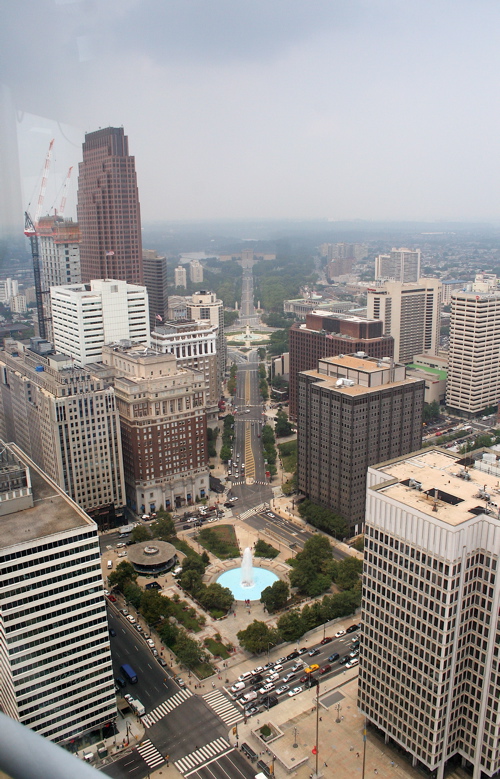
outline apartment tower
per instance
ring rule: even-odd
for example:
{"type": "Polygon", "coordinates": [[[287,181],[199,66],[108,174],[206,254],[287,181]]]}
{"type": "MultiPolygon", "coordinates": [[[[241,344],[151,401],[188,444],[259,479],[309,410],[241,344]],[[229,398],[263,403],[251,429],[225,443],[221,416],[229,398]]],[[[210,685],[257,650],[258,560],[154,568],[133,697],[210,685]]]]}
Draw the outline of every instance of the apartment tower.
{"type": "Polygon", "coordinates": [[[394,364],[391,358],[375,359],[356,354],[319,359],[317,369],[299,373],[297,430],[298,464],[297,474],[299,490],[313,502],[328,508],[342,516],[349,526],[351,535],[362,532],[365,514],[366,474],[369,465],[413,451],[421,446],[422,418],[425,382],[407,378],[404,365],[394,364]]]}
{"type": "Polygon", "coordinates": [[[497,453],[486,450],[474,452],[465,460],[443,449],[431,448],[368,467],[362,609],[362,624],[358,692],[358,704],[362,714],[391,740],[411,754],[414,766],[420,764],[443,779],[447,761],[459,758],[472,769],[473,778],[497,776],[500,769],[499,717],[500,675],[498,648],[500,644],[500,581],[499,577],[500,523],[497,506],[500,465],[497,453]]]}
{"type": "Polygon", "coordinates": [[[143,259],[144,281],[148,294],[149,306],[149,319],[150,331],[154,330],[155,326],[167,319],[168,301],[167,261],[165,256],[159,256],[157,252],[153,250],[143,250],[143,259]]]}
{"type": "Polygon", "coordinates": [[[389,335],[383,335],[383,323],[376,319],[368,320],[353,316],[315,311],[306,314],[305,323],[294,323],[290,329],[289,344],[289,413],[291,418],[297,419],[298,377],[299,372],[317,368],[318,361],[322,358],[343,354],[362,352],[373,358],[392,357],[394,350],[394,339],[389,335]]]}
{"type": "Polygon", "coordinates": [[[500,293],[495,292],[483,294],[477,291],[467,292],[454,291],[451,296],[451,306],[448,379],[446,398],[446,404],[452,409],[466,416],[470,417],[481,414],[484,410],[493,406],[497,407],[500,396],[500,293]]]}
{"type": "Polygon", "coordinates": [[[134,157],[128,154],[128,139],[122,128],[108,128],[85,134],[83,146],[83,160],[79,166],[77,215],[81,231],[80,259],[82,282],[88,282],[94,279],[117,279],[140,285],[144,284],[140,208],[134,157]]]}
{"type": "Polygon", "coordinates": [[[47,340],[53,341],[53,334],[50,295],[50,288],[54,286],[77,283],[81,282],[80,255],[80,241],[81,237],[79,225],[70,219],[64,219],[57,215],[41,217],[37,225],[37,231],[40,253],[42,296],[47,340]]]}
{"type": "Polygon", "coordinates": [[[380,254],[375,259],[375,280],[394,280],[402,283],[415,282],[420,279],[421,267],[421,251],[404,248],[397,249],[393,248],[389,254],[380,254]]]}
{"type": "Polygon", "coordinates": [[[209,322],[217,327],[217,350],[218,380],[221,388],[225,377],[227,350],[226,341],[224,331],[224,308],[222,300],[218,299],[215,293],[202,290],[193,294],[187,301],[187,318],[196,321],[209,322]]]}
{"type": "Polygon", "coordinates": [[[203,373],[178,366],[176,357],[171,354],[159,354],[138,344],[110,344],[103,348],[103,363],[114,372],[114,385],[120,416],[128,506],[140,515],[161,508],[171,510],[192,504],[209,495],[209,479],[205,403],[205,382],[203,373]]]}
{"type": "Polygon", "coordinates": [[[89,731],[99,731],[101,738],[113,735],[112,724],[116,716],[116,702],[97,528],[89,516],[17,446],[0,440],[0,709],[6,714],[46,738],[56,742],[74,741],[89,731]]]}
{"type": "Polygon", "coordinates": [[[119,419],[113,387],[95,376],[87,368],[78,368],[69,356],[56,353],[48,342],[33,338],[29,345],[8,339],[4,350],[0,352],[0,438],[14,442],[81,507],[96,518],[103,527],[113,520],[114,515],[121,512],[125,502],[123,465],[119,419]]]}
{"type": "Polygon", "coordinates": [[[439,348],[442,296],[442,286],[440,281],[430,278],[423,278],[416,283],[386,282],[379,287],[367,289],[367,316],[382,320],[384,324],[384,334],[394,338],[394,357],[397,362],[410,363],[415,355],[425,353],[437,355],[439,348]]]}

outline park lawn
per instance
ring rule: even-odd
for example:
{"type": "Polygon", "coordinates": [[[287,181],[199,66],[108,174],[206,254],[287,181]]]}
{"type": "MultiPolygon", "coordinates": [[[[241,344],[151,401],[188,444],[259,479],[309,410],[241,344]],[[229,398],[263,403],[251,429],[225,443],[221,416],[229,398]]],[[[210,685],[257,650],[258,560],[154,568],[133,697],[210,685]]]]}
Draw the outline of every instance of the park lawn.
{"type": "Polygon", "coordinates": [[[200,663],[192,669],[198,678],[199,679],[206,679],[214,674],[214,669],[210,663],[200,663]]]}
{"type": "Polygon", "coordinates": [[[234,528],[232,525],[219,525],[214,528],[203,528],[199,533],[196,539],[200,545],[213,554],[221,559],[227,559],[241,556],[234,528]]]}
{"type": "Polygon", "coordinates": [[[188,630],[195,632],[199,632],[202,627],[196,616],[192,616],[189,612],[190,606],[184,601],[180,600],[176,602],[172,600],[169,605],[169,611],[171,615],[175,617],[177,621],[181,624],[188,630]],[[188,610],[185,610],[186,606],[188,610]]]}
{"type": "Polygon", "coordinates": [[[226,659],[230,657],[230,654],[227,650],[223,643],[211,638],[207,638],[204,640],[204,644],[214,657],[221,657],[222,659],[226,659]]]}
{"type": "Polygon", "coordinates": [[[278,444],[278,447],[283,465],[283,470],[287,473],[295,473],[297,466],[297,440],[281,444],[278,444]]]}

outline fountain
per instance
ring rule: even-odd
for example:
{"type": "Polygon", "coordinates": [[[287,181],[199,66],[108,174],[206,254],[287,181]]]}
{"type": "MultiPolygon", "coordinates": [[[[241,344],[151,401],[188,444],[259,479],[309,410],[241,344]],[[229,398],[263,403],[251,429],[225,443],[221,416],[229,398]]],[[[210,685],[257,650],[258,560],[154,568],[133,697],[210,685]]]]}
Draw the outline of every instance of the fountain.
{"type": "Polygon", "coordinates": [[[217,583],[231,590],[235,599],[243,601],[247,600],[254,601],[259,600],[263,589],[271,585],[280,578],[277,575],[264,568],[253,566],[253,554],[251,548],[247,546],[243,553],[241,566],[227,571],[221,574],[217,579],[217,583]]]}
{"type": "Polygon", "coordinates": [[[243,554],[241,568],[241,586],[245,588],[250,588],[254,586],[254,582],[252,573],[253,571],[253,559],[252,550],[248,547],[246,547],[243,554]]]}

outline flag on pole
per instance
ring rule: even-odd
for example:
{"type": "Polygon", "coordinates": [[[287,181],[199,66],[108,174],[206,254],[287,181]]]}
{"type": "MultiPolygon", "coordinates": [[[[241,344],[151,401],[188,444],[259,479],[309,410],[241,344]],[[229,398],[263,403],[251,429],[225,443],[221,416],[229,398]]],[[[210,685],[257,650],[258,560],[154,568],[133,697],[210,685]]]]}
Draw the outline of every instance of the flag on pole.
{"type": "Polygon", "coordinates": [[[156,314],[156,319],[160,321],[160,322],[163,321],[162,318],[162,316],[158,314],[156,314]]]}
{"type": "Polygon", "coordinates": [[[106,256],[114,256],[114,251],[106,251],[106,256]]]}

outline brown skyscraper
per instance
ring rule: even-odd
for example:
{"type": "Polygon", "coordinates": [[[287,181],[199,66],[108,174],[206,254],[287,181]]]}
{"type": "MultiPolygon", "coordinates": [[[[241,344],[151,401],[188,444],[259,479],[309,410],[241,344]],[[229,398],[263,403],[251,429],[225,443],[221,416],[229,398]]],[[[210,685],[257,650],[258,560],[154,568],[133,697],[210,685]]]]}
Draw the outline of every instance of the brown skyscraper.
{"type": "Polygon", "coordinates": [[[122,128],[110,128],[86,134],[83,146],[83,160],[79,167],[78,198],[78,218],[81,231],[80,257],[82,282],[106,278],[123,280],[135,284],[144,284],[143,271],[140,209],[134,157],[128,155],[128,139],[122,128]]]}

